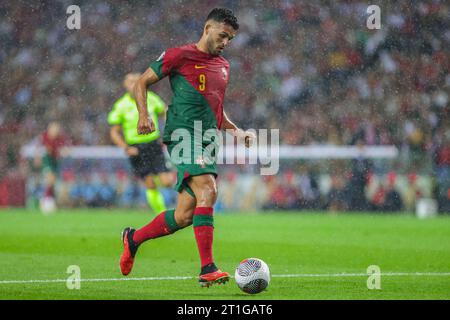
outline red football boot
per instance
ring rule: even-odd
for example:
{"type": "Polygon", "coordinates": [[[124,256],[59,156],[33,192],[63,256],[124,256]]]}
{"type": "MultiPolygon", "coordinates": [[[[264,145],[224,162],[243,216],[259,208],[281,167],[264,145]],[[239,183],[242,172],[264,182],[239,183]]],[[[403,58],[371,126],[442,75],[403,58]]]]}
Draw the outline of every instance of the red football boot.
{"type": "Polygon", "coordinates": [[[122,241],[124,245],[124,249],[122,254],[120,258],[120,267],[121,271],[124,276],[128,275],[131,271],[133,267],[134,262],[134,258],[138,248],[138,245],[135,244],[133,240],[133,235],[135,230],[128,227],[123,230],[122,235],[122,241]]]}
{"type": "Polygon", "coordinates": [[[200,286],[205,287],[209,287],[214,284],[223,284],[229,281],[230,276],[228,272],[223,272],[220,270],[216,270],[216,271],[204,274],[199,275],[199,280],[200,286]]]}

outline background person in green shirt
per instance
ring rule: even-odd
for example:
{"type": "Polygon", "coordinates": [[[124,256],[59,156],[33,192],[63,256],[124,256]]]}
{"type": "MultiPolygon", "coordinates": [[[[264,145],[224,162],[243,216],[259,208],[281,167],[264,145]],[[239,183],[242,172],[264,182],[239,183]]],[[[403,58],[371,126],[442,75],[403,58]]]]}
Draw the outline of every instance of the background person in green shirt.
{"type": "Polygon", "coordinates": [[[163,116],[165,113],[166,106],[162,99],[150,90],[147,95],[147,100],[148,112],[152,119],[156,130],[150,134],[144,135],[138,135],[137,126],[139,116],[135,100],[133,96],[133,88],[140,75],[136,73],[130,73],[125,76],[123,85],[127,92],[121,98],[115,102],[113,108],[108,115],[108,122],[111,126],[110,133],[111,138],[114,143],[125,151],[129,157],[133,169],[133,173],[143,181],[147,189],[146,194],[148,203],[155,214],[166,210],[164,199],[158,188],[159,186],[164,187],[170,187],[173,183],[173,176],[167,169],[161,143],[159,139],[160,135],[158,124],[158,116],[163,116]]]}

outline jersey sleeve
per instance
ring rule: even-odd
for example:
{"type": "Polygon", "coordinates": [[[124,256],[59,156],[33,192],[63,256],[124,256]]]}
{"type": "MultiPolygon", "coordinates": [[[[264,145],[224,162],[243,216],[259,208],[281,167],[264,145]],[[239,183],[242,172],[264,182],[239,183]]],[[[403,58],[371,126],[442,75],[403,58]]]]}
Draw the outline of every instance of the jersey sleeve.
{"type": "Polygon", "coordinates": [[[123,122],[123,115],[121,111],[120,102],[120,100],[118,100],[113,106],[112,110],[109,112],[107,120],[109,125],[121,125],[123,122]]]}
{"type": "Polygon", "coordinates": [[[148,106],[152,106],[153,109],[156,114],[160,114],[164,112],[165,110],[165,104],[163,100],[156,94],[152,92],[149,91],[147,94],[147,104],[148,106]]]}
{"type": "Polygon", "coordinates": [[[150,66],[157,75],[159,79],[161,79],[168,75],[177,69],[177,67],[181,65],[183,56],[181,50],[177,48],[171,48],[173,49],[168,49],[161,54],[158,59],[150,64],[150,66]]]}

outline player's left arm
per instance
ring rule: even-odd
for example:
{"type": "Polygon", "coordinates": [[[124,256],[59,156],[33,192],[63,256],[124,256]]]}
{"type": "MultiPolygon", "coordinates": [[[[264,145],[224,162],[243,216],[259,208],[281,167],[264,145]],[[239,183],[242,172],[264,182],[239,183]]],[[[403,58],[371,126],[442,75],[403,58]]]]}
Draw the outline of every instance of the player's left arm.
{"type": "Polygon", "coordinates": [[[223,110],[222,128],[233,135],[234,136],[238,137],[238,139],[243,139],[247,148],[251,146],[256,139],[256,135],[253,132],[249,131],[245,131],[236,126],[228,117],[225,112],[223,110]]]}

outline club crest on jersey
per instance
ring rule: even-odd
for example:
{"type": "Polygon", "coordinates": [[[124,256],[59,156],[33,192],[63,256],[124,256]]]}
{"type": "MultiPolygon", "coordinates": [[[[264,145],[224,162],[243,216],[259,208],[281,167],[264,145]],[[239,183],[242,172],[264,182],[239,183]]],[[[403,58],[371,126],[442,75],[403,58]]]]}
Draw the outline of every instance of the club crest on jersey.
{"type": "Polygon", "coordinates": [[[223,79],[226,80],[227,78],[227,71],[225,67],[222,67],[221,72],[222,70],[223,75],[223,79]]]}
{"type": "Polygon", "coordinates": [[[205,160],[203,156],[199,156],[196,160],[196,164],[200,165],[201,168],[205,168],[205,160]]]}

